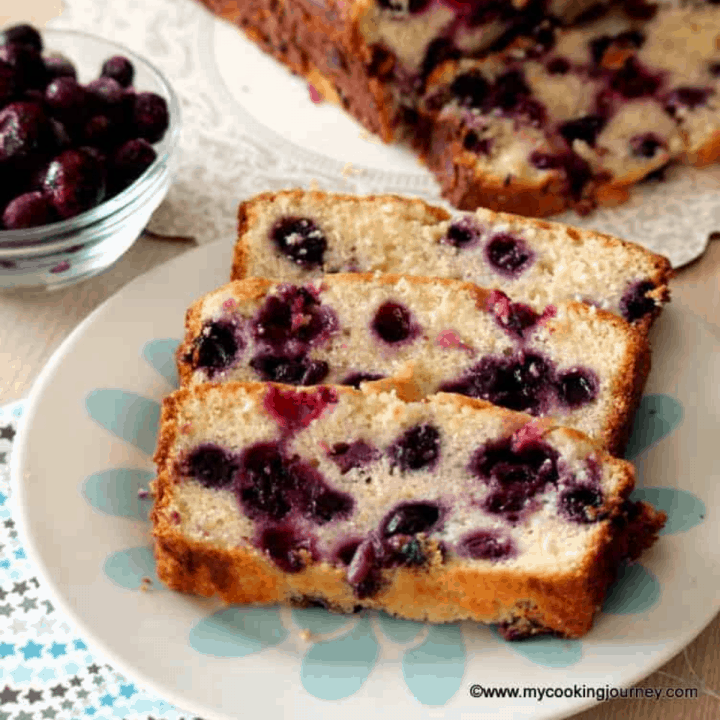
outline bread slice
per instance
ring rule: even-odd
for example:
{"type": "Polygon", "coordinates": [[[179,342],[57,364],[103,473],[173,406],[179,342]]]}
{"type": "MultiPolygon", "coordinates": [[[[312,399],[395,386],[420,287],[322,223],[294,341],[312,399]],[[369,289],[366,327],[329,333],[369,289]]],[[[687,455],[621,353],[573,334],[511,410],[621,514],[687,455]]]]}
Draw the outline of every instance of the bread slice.
{"type": "Polygon", "coordinates": [[[606,235],[562,225],[479,209],[475,213],[452,216],[443,209],[418,200],[391,195],[359,196],[297,190],[260,194],[240,204],[238,234],[231,275],[233,280],[254,276],[300,281],[336,272],[380,272],[459,279],[485,287],[497,288],[540,312],[549,304],[570,300],[585,301],[621,316],[639,326],[647,329],[669,298],[668,283],[672,273],[669,261],[638,246],[606,235]]]}
{"type": "Polygon", "coordinates": [[[273,381],[296,385],[340,384],[358,386],[362,381],[404,377],[420,397],[439,391],[456,392],[536,415],[551,415],[561,424],[579,429],[617,454],[622,452],[649,368],[649,350],[646,335],[609,313],[578,303],[559,303],[538,314],[497,291],[489,291],[455,280],[357,273],[331,275],[313,285],[300,286],[258,278],[231,283],[202,297],[187,311],[186,336],[177,353],[181,382],[273,381]]]}
{"type": "Polygon", "coordinates": [[[666,517],[648,505],[627,500],[635,482],[632,464],[610,457],[582,434],[472,399],[442,393],[420,402],[405,402],[394,393],[323,387],[297,389],[283,385],[226,383],[181,388],[163,401],[152,517],[159,578],[172,589],[244,604],[319,604],[344,613],[372,607],[403,618],[442,623],[466,619],[497,624],[510,640],[547,631],[575,639],[587,632],[622,559],[634,559],[653,542],[666,517]]]}

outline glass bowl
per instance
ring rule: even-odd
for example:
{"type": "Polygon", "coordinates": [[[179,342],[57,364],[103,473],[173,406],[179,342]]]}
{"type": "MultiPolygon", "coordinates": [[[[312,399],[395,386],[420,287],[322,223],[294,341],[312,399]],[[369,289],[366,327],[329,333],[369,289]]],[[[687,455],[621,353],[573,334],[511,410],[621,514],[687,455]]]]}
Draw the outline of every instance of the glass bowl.
{"type": "Polygon", "coordinates": [[[167,80],[153,65],[123,46],[79,31],[45,29],[42,33],[44,45],[43,55],[60,54],[68,58],[77,68],[79,82],[84,84],[98,77],[103,61],[114,55],[125,55],[135,66],[134,88],[140,92],[153,92],[163,97],[167,102],[170,120],[168,129],[160,142],[153,145],[157,155],[151,166],[131,185],[118,194],[92,209],[69,219],[29,229],[0,230],[0,290],[28,288],[52,290],[89,278],[106,270],[125,253],[140,235],[154,211],[165,197],[172,181],[180,129],[180,112],[178,98],[167,80]]]}

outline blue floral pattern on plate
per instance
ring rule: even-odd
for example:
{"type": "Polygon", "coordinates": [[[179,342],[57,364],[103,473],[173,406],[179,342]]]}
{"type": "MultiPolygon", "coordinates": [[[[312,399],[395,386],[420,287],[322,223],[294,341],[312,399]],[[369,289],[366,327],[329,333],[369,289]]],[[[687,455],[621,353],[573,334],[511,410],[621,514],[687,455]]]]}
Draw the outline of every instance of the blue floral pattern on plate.
{"type": "MultiPolygon", "coordinates": [[[[313,639],[301,660],[300,679],[305,690],[314,697],[330,701],[349,697],[358,691],[370,675],[380,656],[380,638],[403,649],[401,668],[406,687],[418,702],[430,706],[443,706],[460,690],[465,672],[467,654],[461,624],[434,626],[392,618],[383,613],[370,613],[357,617],[337,616],[319,608],[292,611],[288,622],[278,608],[238,608],[230,607],[202,619],[192,629],[187,641],[197,652],[222,657],[243,657],[283,643],[292,634],[309,631],[313,639]]],[[[160,411],[158,402],[121,389],[105,388],[92,391],[86,398],[86,409],[91,418],[113,434],[150,455],[154,451],[160,411]]],[[[135,468],[107,469],[87,478],[82,488],[86,500],[99,512],[120,517],[146,520],[149,502],[138,498],[138,491],[147,488],[149,473],[135,468]]],[[[674,397],[658,394],[644,396],[637,414],[626,457],[631,460],[663,440],[679,426],[683,418],[682,406],[674,397]]],[[[661,589],[658,579],[640,564],[623,567],[604,604],[603,612],[613,614],[645,613],[659,601],[661,589]]],[[[637,487],[633,497],[648,500],[669,515],[664,534],[687,532],[705,519],[705,505],[690,492],[664,487],[637,487]]],[[[494,629],[489,635],[493,642],[505,643],[510,651],[533,663],[552,668],[567,667],[580,661],[583,641],[543,637],[506,643],[494,629]]],[[[145,546],[113,553],[106,561],[104,571],[111,581],[125,588],[137,588],[145,577],[155,578],[152,550],[145,546]]],[[[178,340],[158,339],[146,343],[140,354],[172,387],[177,385],[174,355],[178,340]]]]}

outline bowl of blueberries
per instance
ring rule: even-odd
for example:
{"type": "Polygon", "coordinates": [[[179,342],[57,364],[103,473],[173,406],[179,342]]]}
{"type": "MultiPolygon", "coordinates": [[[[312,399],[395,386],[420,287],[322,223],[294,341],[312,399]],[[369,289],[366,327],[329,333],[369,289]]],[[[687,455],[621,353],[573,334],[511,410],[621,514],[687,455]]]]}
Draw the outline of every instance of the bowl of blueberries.
{"type": "Polygon", "coordinates": [[[180,126],[179,102],[169,83],[155,67],[125,47],[79,31],[46,29],[42,34],[31,25],[21,24],[0,30],[0,289],[40,288],[49,290],[68,285],[101,273],[122,256],[137,239],[171,185],[180,126]]]}

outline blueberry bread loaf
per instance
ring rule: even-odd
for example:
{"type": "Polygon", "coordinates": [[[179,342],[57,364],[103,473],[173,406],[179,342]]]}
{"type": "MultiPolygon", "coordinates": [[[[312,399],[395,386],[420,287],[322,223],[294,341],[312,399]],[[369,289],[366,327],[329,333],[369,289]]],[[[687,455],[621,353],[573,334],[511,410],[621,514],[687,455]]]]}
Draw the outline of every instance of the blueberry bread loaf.
{"type": "Polygon", "coordinates": [[[172,589],[244,604],[320,604],[342,613],[373,607],[403,618],[443,623],[465,619],[497,624],[510,640],[545,631],[576,638],[587,632],[622,559],[633,559],[652,544],[666,517],[647,504],[628,501],[634,482],[633,465],[609,456],[581,434],[473,399],[441,393],[421,402],[404,402],[394,393],[323,387],[301,389],[264,383],[185,386],[165,399],[162,410],[152,516],[158,577],[172,589]]]}
{"type": "Polygon", "coordinates": [[[485,52],[491,47],[505,45],[518,34],[542,34],[557,23],[571,21],[596,2],[592,0],[502,0],[498,2],[442,0],[301,0],[238,2],[234,0],[200,0],[213,12],[241,27],[248,37],[298,75],[304,76],[325,99],[343,107],[369,130],[387,141],[392,140],[408,111],[412,112],[418,95],[429,72],[442,59],[485,52]]]}
{"type": "Polygon", "coordinates": [[[479,206],[542,217],[571,207],[583,213],[598,205],[615,205],[628,200],[630,186],[658,173],[671,162],[689,162],[700,166],[717,160],[720,155],[720,104],[717,93],[720,70],[720,9],[709,4],[695,7],[659,9],[650,20],[630,17],[618,9],[591,23],[557,32],[553,43],[541,53],[529,57],[519,47],[478,60],[468,59],[445,61],[432,72],[419,107],[424,125],[432,130],[415,137],[429,168],[436,173],[445,197],[458,208],[473,209],[479,206]]]}
{"type": "Polygon", "coordinates": [[[707,1],[676,8],[640,2],[599,4],[585,0],[539,0],[486,2],[482,0],[300,0],[241,2],[202,0],[211,10],[241,26],[252,39],[299,74],[304,75],[320,94],[338,104],[386,142],[401,136],[411,141],[438,181],[446,198],[458,208],[473,210],[481,206],[531,216],[546,216],[571,208],[585,214],[598,205],[614,205],[627,201],[632,185],[659,174],[669,162],[706,165],[720,158],[720,103],[717,91],[720,74],[720,7],[707,1]]]}
{"type": "Polygon", "coordinates": [[[669,297],[668,282],[672,272],[668,260],[635,245],[609,236],[543,221],[496,213],[483,209],[451,217],[447,212],[422,201],[390,195],[364,197],[296,190],[261,194],[239,205],[239,234],[234,256],[232,280],[253,276],[302,281],[327,273],[376,271],[459,279],[485,287],[497,288],[540,312],[549,304],[569,300],[584,301],[614,313],[639,326],[647,329],[669,297]]]}
{"type": "Polygon", "coordinates": [[[181,382],[272,381],[295,385],[332,384],[358,386],[360,382],[403,377],[420,397],[439,391],[460,393],[535,415],[551,415],[561,424],[577,428],[617,454],[622,451],[649,368],[649,349],[645,335],[615,316],[580,303],[558,303],[539,314],[524,304],[511,302],[506,295],[454,280],[359,273],[330,275],[317,284],[293,285],[255,277],[231,283],[202,297],[187,312],[186,337],[177,352],[181,382]]]}

